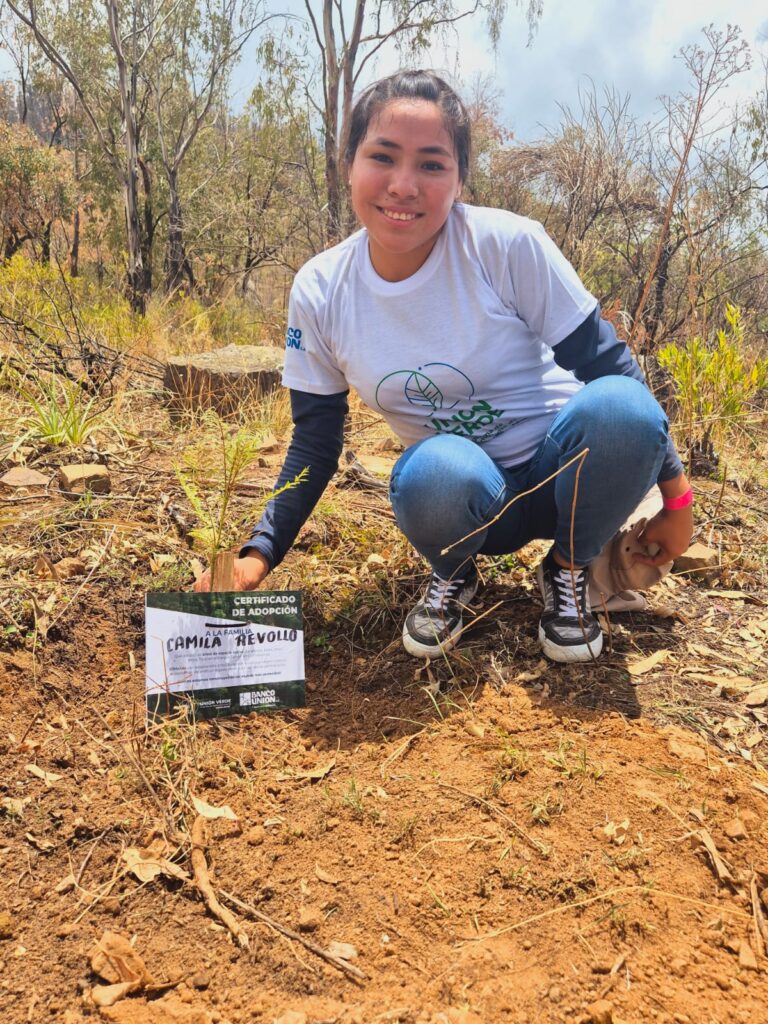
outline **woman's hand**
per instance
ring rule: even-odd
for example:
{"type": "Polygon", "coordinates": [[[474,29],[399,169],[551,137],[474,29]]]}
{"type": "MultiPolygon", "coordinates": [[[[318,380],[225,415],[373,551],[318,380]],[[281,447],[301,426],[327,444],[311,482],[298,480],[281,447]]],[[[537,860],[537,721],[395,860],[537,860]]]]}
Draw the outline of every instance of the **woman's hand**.
{"type": "Polygon", "coordinates": [[[647,547],[658,545],[659,551],[653,556],[634,555],[634,561],[651,566],[657,566],[673,561],[688,549],[693,531],[693,521],[692,506],[675,510],[663,509],[648,521],[638,540],[647,547]]]}
{"type": "MultiPolygon", "coordinates": [[[[251,551],[245,557],[234,559],[233,576],[233,591],[248,591],[257,589],[271,570],[265,558],[258,551],[251,551]]],[[[211,588],[211,575],[210,570],[206,570],[195,583],[193,588],[194,592],[209,592],[211,588]]]]}

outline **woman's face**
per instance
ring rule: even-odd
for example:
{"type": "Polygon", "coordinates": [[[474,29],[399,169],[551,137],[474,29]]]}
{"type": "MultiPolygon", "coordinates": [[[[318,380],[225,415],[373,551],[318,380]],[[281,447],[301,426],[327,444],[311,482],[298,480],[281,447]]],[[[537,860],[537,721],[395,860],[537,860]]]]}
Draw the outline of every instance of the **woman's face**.
{"type": "Polygon", "coordinates": [[[426,260],[460,190],[458,167],[453,141],[443,122],[443,117],[437,105],[427,101],[399,99],[389,103],[369,124],[367,134],[358,147],[350,171],[351,201],[358,219],[368,232],[371,261],[378,274],[389,282],[403,280],[417,271],[426,260]]]}

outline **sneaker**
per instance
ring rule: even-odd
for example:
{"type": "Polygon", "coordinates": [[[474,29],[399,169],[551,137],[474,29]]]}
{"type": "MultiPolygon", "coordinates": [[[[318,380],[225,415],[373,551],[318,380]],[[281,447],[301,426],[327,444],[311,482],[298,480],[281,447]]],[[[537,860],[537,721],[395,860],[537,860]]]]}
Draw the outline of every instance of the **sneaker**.
{"type": "Polygon", "coordinates": [[[463,576],[445,580],[433,572],[424,597],[411,611],[406,618],[403,630],[403,643],[407,652],[415,657],[430,658],[450,650],[454,646],[463,627],[462,613],[477,591],[478,577],[476,568],[472,564],[463,576]]]}
{"type": "Polygon", "coordinates": [[[555,562],[550,552],[537,568],[537,579],[544,601],[544,611],[539,622],[539,639],[544,655],[557,662],[587,662],[597,657],[602,650],[603,636],[596,618],[589,609],[587,598],[589,578],[589,567],[571,571],[555,562]]]}

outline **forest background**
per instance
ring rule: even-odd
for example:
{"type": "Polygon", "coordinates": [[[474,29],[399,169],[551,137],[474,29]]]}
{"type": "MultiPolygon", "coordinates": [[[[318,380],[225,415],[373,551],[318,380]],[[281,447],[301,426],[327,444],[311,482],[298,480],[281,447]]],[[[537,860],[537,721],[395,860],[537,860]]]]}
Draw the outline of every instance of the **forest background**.
{"type": "MultiPolygon", "coordinates": [[[[466,20],[483,31],[489,54],[510,22],[535,43],[543,6],[535,0],[509,5],[491,0],[464,6],[446,0],[337,4],[330,0],[310,0],[295,14],[281,13],[257,0],[192,0],[63,4],[6,0],[1,21],[5,63],[15,69],[0,85],[0,314],[5,329],[57,343],[47,332],[87,335],[95,347],[176,352],[234,342],[282,343],[287,292],[300,264],[355,228],[340,162],[352,98],[383,66],[433,64],[436,53],[456,67],[456,27],[466,20]],[[244,102],[243,81],[253,85],[244,102]]],[[[709,26],[678,53],[687,80],[678,95],[662,97],[649,120],[635,116],[631,97],[582,79],[578,96],[563,99],[557,123],[541,131],[539,140],[517,138],[501,112],[501,96],[490,73],[461,83],[475,126],[475,151],[464,201],[509,209],[541,220],[591,290],[638,350],[658,350],[670,341],[716,345],[720,328],[734,341],[725,313],[728,303],[739,310],[739,354],[746,374],[758,364],[768,322],[765,225],[768,218],[768,93],[764,83],[751,95],[738,88],[739,79],[755,82],[756,58],[738,28],[709,26]]]]}

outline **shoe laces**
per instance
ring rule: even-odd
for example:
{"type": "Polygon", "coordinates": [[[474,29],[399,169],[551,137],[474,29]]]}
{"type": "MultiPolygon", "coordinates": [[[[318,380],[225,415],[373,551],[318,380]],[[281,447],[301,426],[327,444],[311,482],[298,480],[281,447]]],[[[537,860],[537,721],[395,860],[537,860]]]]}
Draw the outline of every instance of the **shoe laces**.
{"type": "Polygon", "coordinates": [[[431,579],[424,602],[425,607],[438,612],[443,611],[447,602],[455,598],[465,583],[465,579],[455,578],[446,581],[433,573],[431,579]]]}
{"type": "Polygon", "coordinates": [[[585,594],[587,574],[583,569],[573,569],[561,567],[552,573],[552,581],[557,593],[557,606],[558,614],[568,617],[579,618],[583,613],[585,605],[585,594]]]}

